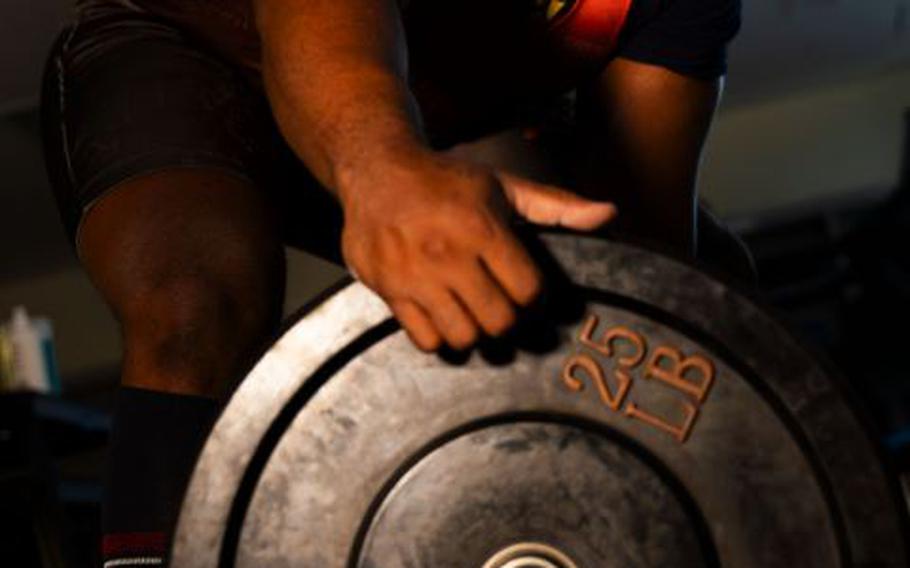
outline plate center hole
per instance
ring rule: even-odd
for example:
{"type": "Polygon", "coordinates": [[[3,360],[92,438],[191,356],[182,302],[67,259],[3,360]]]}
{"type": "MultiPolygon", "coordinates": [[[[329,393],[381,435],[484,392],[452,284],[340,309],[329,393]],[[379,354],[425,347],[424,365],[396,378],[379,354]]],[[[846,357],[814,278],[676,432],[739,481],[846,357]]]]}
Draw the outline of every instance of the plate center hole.
{"type": "Polygon", "coordinates": [[[518,543],[502,549],[485,562],[482,568],[579,568],[565,553],[549,545],[538,543],[518,543]]]}

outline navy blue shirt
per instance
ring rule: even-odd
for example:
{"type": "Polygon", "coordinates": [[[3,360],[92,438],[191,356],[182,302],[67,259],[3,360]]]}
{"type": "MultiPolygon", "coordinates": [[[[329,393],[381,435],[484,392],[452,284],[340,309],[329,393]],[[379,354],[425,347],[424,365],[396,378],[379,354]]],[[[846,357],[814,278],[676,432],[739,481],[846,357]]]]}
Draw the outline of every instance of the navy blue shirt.
{"type": "Polygon", "coordinates": [[[633,0],[626,24],[619,40],[618,55],[633,60],[662,66],[685,75],[706,79],[713,79],[725,74],[727,63],[727,46],[739,30],[741,21],[741,0],[633,0]]]}
{"type": "MultiPolygon", "coordinates": [[[[741,0],[632,0],[627,22],[621,35],[618,55],[638,61],[660,65],[681,73],[701,78],[716,78],[726,71],[726,46],[736,34],[740,25],[741,0]]],[[[259,42],[253,21],[251,0],[130,0],[129,4],[138,6],[176,22],[200,35],[233,60],[249,67],[258,67],[259,42]]],[[[438,12],[443,20],[457,25],[457,16],[453,22],[448,14],[453,8],[482,16],[487,11],[526,12],[530,8],[548,4],[547,0],[398,0],[401,5],[420,10],[424,19],[428,13],[438,12]]],[[[474,31],[474,24],[462,27],[463,37],[470,39],[474,31]]],[[[77,0],[77,4],[89,4],[91,0],[77,0]]]]}

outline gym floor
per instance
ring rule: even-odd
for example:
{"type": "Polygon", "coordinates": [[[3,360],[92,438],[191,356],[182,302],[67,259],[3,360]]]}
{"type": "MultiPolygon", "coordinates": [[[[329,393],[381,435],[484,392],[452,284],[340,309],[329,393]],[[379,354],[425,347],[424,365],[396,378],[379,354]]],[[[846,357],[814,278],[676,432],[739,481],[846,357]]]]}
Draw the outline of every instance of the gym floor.
{"type": "MultiPolygon", "coordinates": [[[[906,245],[910,213],[910,0],[895,0],[880,3],[744,0],[744,27],[732,50],[726,95],[709,142],[699,191],[712,209],[742,235],[759,264],[759,292],[806,341],[823,354],[852,382],[858,397],[874,417],[876,431],[896,465],[910,472],[910,383],[907,379],[903,323],[910,319],[910,251],[906,245]]],[[[15,550],[21,566],[96,566],[100,488],[110,408],[118,378],[120,342],[115,322],[79,268],[60,226],[44,172],[37,126],[37,92],[43,57],[69,10],[65,2],[13,0],[0,5],[0,19],[10,31],[0,35],[0,162],[4,206],[0,207],[0,322],[18,305],[52,321],[62,392],[59,396],[0,395],[0,551],[15,550]]],[[[297,251],[291,251],[286,307],[288,314],[343,275],[339,268],[297,251]]],[[[496,140],[481,141],[473,151],[495,156],[496,140]]]]}

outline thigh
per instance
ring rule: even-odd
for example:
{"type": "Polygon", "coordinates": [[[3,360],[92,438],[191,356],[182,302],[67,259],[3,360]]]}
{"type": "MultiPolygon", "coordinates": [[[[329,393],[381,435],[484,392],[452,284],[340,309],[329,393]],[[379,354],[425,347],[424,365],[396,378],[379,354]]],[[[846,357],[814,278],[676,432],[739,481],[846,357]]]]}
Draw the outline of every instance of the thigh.
{"type": "Polygon", "coordinates": [[[128,384],[195,392],[231,378],[279,321],[283,296],[283,260],[281,208],[270,181],[280,141],[263,97],[230,66],[169,24],[111,2],[94,2],[59,39],[49,59],[43,84],[42,121],[48,171],[66,227],[89,275],[124,326],[125,345],[124,381],[128,384]]]}
{"type": "Polygon", "coordinates": [[[82,221],[78,249],[83,264],[89,275],[120,318],[125,320],[155,317],[156,310],[178,312],[174,317],[182,320],[179,311],[191,312],[196,305],[208,303],[201,296],[227,296],[243,302],[248,313],[280,312],[283,280],[283,250],[273,208],[263,197],[263,192],[247,181],[218,170],[199,167],[162,170],[121,182],[85,214],[82,221]]]}
{"type": "Polygon", "coordinates": [[[280,323],[284,293],[284,250],[269,206],[262,198],[262,191],[239,178],[206,168],[165,169],[119,183],[83,217],[79,249],[86,271],[121,323],[124,341],[123,383],[143,388],[204,395],[223,395],[267,344],[280,323]]]}

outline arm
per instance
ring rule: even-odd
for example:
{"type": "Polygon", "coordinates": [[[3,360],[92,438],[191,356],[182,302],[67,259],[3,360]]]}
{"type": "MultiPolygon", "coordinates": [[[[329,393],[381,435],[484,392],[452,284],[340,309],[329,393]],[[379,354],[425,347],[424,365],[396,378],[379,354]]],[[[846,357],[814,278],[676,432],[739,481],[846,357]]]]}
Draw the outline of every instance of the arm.
{"type": "Polygon", "coordinates": [[[690,253],[694,251],[694,224],[697,193],[696,185],[703,147],[722,91],[722,79],[705,80],[689,77],[658,66],[616,58],[594,82],[579,92],[579,124],[584,125],[579,184],[585,194],[615,201],[623,214],[619,225],[621,230],[690,253]]]}
{"type": "Polygon", "coordinates": [[[515,321],[514,304],[528,304],[538,293],[542,281],[536,267],[509,228],[506,201],[532,221],[584,229],[599,226],[615,214],[612,205],[585,201],[567,192],[505,175],[433,153],[422,140],[417,105],[407,86],[406,50],[401,22],[393,0],[256,0],[257,23],[263,44],[263,75],[269,100],[284,138],[322,184],[338,197],[344,213],[341,249],[347,265],[365,285],[382,297],[418,348],[434,350],[444,341],[457,349],[470,346],[482,331],[494,336],[503,333],[515,321]]]}
{"type": "Polygon", "coordinates": [[[337,192],[345,175],[368,162],[380,161],[391,149],[415,150],[423,146],[417,105],[407,86],[407,53],[398,8],[394,0],[255,0],[256,21],[263,45],[262,72],[268,98],[282,133],[292,148],[327,189],[337,192]]]}

